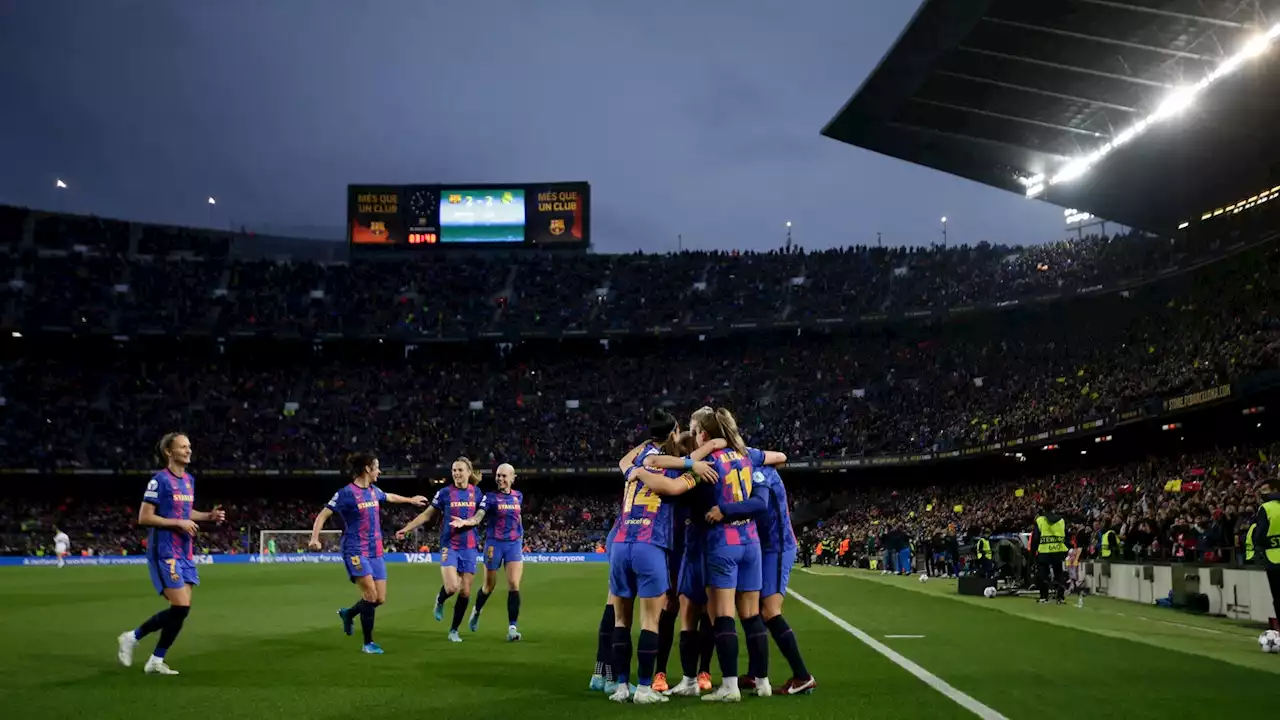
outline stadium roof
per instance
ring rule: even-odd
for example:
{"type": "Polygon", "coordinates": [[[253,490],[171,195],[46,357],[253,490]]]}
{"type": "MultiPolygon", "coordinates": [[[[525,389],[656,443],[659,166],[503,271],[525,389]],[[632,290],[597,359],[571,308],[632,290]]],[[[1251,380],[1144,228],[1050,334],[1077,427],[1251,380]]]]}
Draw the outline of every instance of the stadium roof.
{"type": "Polygon", "coordinates": [[[822,132],[833,139],[1136,227],[1167,233],[1185,221],[1280,185],[1280,0],[926,0],[885,58],[822,132]]]}

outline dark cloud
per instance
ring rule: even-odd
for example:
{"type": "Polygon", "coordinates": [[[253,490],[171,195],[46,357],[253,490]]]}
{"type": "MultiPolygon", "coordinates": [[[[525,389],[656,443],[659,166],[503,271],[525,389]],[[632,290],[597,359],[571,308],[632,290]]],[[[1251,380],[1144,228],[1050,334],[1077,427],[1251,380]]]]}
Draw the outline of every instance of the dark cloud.
{"type": "Polygon", "coordinates": [[[880,231],[897,243],[932,243],[940,214],[952,217],[952,240],[1041,241],[1055,236],[1059,210],[825,140],[817,133],[877,62],[914,11],[914,3],[757,0],[746,13],[738,1],[615,3],[580,0],[438,3],[409,0],[345,3],[326,0],[226,0],[212,4],[138,0],[0,2],[0,88],[7,110],[0,114],[0,201],[164,222],[340,228],[348,182],[453,182],[585,179],[593,183],[598,250],[666,249],[681,232],[690,246],[763,249],[780,243],[782,222],[791,218],[809,248],[867,240],[880,231]],[[72,191],[58,195],[51,189],[55,176],[67,177],[72,191]],[[203,201],[212,193],[221,201],[213,213],[203,201]]]}

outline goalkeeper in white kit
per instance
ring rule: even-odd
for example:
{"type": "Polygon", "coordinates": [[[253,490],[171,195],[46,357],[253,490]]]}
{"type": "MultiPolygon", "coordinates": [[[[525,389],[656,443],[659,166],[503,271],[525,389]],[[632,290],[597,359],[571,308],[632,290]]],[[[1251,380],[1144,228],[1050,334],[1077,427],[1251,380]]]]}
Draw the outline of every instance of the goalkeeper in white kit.
{"type": "Polygon", "coordinates": [[[57,567],[61,568],[65,566],[65,558],[70,550],[70,539],[64,532],[55,526],[54,529],[55,534],[54,538],[55,552],[57,559],[57,567]]]}

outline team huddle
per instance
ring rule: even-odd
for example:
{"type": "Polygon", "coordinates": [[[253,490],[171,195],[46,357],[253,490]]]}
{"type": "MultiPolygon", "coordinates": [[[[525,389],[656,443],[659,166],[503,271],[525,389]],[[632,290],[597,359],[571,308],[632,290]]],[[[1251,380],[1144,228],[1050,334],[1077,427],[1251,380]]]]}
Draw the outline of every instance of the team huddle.
{"type": "MultiPolygon", "coordinates": [[[[743,689],[770,696],[768,639],[772,636],[791,667],[792,677],[777,691],[787,695],[813,692],[817,683],[806,669],[795,638],[781,611],[797,548],[782,480],[774,468],[786,462],[785,454],[746,447],[728,410],[705,407],[694,413],[686,433],[671,414],[657,409],[650,415],[649,439],[618,461],[624,478],[621,510],[606,540],[609,563],[608,602],[601,619],[592,690],[603,690],[613,702],[658,703],[674,696],[697,696],[712,689],[710,662],[717,655],[723,682],[703,700],[739,702],[743,689]],[[678,619],[681,681],[670,687],[665,673],[678,619]],[[632,622],[638,598],[641,629],[635,651],[638,671],[631,685],[632,622]],[[737,618],[747,639],[748,673],[739,678],[737,618]]],[[[350,483],[336,492],[315,518],[309,547],[320,550],[320,533],[330,516],[338,513],[344,522],[341,552],[349,580],[361,590],[357,602],[337,612],[344,632],[351,636],[359,618],[363,653],[383,654],[373,637],[377,607],[386,602],[386,571],[380,513],[382,503],[403,503],[426,508],[395,534],[398,539],[439,517],[441,521],[440,561],[442,585],[434,603],[434,619],[443,621],[446,601],[456,595],[448,640],[462,643],[459,629],[466,616],[481,551],[479,528],[487,522],[483,554],[485,577],[468,624],[476,632],[485,605],[495,589],[499,570],[505,569],[507,581],[508,641],[517,641],[523,559],[522,493],[513,489],[515,470],[505,463],[495,471],[497,492],[483,492],[476,486],[481,476],[466,457],[451,466],[452,483],[432,497],[389,494],[374,485],[381,472],[377,456],[360,452],[349,459],[350,483]]],[[[191,609],[192,589],[200,583],[192,552],[198,521],[224,521],[223,510],[194,511],[195,484],[188,471],[192,444],[184,434],[170,433],[159,442],[156,452],[165,465],[148,483],[139,512],[138,525],[148,527],[147,560],[153,585],[171,606],[118,637],[118,660],[128,668],[139,640],[159,631],[157,646],[144,669],[149,674],[176,675],[165,658],[191,609]]]]}
{"type": "Polygon", "coordinates": [[[782,482],[774,467],[786,462],[785,454],[746,447],[729,410],[704,407],[692,414],[689,433],[682,433],[674,416],[657,409],[650,416],[649,439],[618,462],[625,479],[621,512],[609,536],[609,601],[601,620],[596,669],[590,688],[604,690],[614,702],[665,703],[669,696],[697,696],[710,689],[709,663],[712,651],[719,658],[722,685],[702,698],[708,701],[737,702],[744,688],[765,697],[772,694],[768,671],[770,633],[791,665],[792,677],[778,690],[786,695],[812,692],[817,683],[805,668],[794,635],[780,612],[797,547],[782,482]],[[679,645],[682,679],[673,688],[668,685],[665,668],[673,640],[677,614],[681,625],[679,645]],[[640,606],[636,685],[629,684],[633,648],[631,628],[637,598],[640,606]],[[748,674],[739,678],[736,616],[742,625],[748,652],[748,674]]]}

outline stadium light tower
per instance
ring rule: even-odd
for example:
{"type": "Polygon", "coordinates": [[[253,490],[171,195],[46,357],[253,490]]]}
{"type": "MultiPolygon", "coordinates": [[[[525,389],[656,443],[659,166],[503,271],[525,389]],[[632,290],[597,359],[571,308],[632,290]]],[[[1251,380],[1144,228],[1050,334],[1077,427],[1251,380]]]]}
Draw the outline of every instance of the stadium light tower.
{"type": "Polygon", "coordinates": [[[214,197],[210,196],[207,201],[208,206],[209,205],[217,205],[216,201],[214,197]]]}
{"type": "Polygon", "coordinates": [[[943,239],[943,244],[944,248],[947,247],[947,217],[942,215],[941,222],[941,228],[943,239]]]}
{"type": "Polygon", "coordinates": [[[55,179],[55,189],[67,189],[67,184],[60,179],[55,179]]]}
{"type": "Polygon", "coordinates": [[[792,238],[791,234],[792,222],[790,221],[786,221],[785,225],[787,229],[786,244],[786,249],[790,251],[792,244],[792,238]]]}

